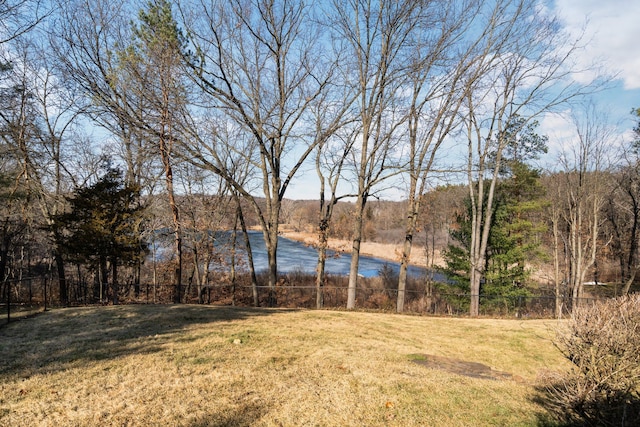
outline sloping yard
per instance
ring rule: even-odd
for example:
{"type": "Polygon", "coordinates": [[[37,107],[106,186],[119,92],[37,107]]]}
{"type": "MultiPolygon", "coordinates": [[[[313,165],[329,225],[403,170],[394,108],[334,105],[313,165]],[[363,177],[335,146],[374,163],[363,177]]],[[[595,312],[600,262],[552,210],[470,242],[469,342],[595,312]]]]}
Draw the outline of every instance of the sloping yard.
{"type": "Polygon", "coordinates": [[[436,318],[364,312],[282,310],[180,305],[170,306],[123,306],[58,309],[0,327],[0,425],[23,426],[250,426],[484,426],[535,426],[545,419],[545,409],[532,402],[537,375],[547,369],[564,369],[565,363],[551,341],[558,325],[555,321],[436,318]]]}

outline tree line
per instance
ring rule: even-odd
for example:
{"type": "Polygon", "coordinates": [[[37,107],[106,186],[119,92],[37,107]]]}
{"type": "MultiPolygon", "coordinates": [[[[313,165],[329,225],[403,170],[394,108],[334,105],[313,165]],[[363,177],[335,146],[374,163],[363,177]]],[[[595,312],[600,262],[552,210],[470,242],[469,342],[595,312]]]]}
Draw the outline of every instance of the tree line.
{"type": "MultiPolygon", "coordinates": [[[[215,229],[246,231],[249,216],[261,229],[269,259],[267,287],[271,297],[278,282],[277,249],[287,191],[296,178],[316,172],[320,187],[308,197],[320,201],[314,214],[318,233],[317,304],[320,308],[327,244],[339,202],[350,199],[349,226],[352,245],[347,308],[355,308],[359,258],[369,204],[391,186],[406,200],[396,309],[403,312],[407,269],[419,220],[434,187],[444,181],[467,182],[467,208],[460,215],[457,249],[450,249],[452,273],[464,278],[471,316],[478,316],[480,295],[495,280],[513,284],[520,279],[506,280],[504,274],[516,265],[523,271],[524,255],[509,253],[509,245],[523,245],[536,227],[528,218],[541,210],[528,203],[538,190],[533,181],[553,178],[558,203],[540,204],[553,230],[558,292],[565,276],[575,299],[580,297],[585,276],[596,261],[599,246],[619,252],[626,281],[634,281],[637,252],[636,231],[620,216],[622,200],[636,200],[624,190],[636,184],[625,180],[615,194],[597,190],[625,174],[623,166],[606,167],[604,149],[613,137],[588,107],[575,117],[578,138],[574,151],[567,151],[559,169],[547,177],[538,176],[530,164],[546,148],[546,138],[535,133],[536,123],[544,114],[575,109],[592,93],[606,85],[606,75],[585,86],[571,79],[581,41],[569,38],[555,17],[531,0],[391,1],[335,0],[311,4],[290,0],[173,1],[91,0],[54,1],[14,0],[0,5],[2,59],[0,68],[2,193],[3,204],[0,273],[4,279],[29,264],[17,250],[27,246],[56,272],[61,303],[66,304],[68,264],[91,266],[97,273],[101,299],[109,278],[117,290],[118,266],[124,263],[134,270],[155,247],[159,234],[171,237],[170,280],[175,286],[174,302],[182,301],[183,280],[206,284],[212,263],[230,261],[216,258],[215,229]],[[600,227],[606,218],[616,224],[614,235],[603,246],[600,227]]],[[[251,268],[254,303],[258,303],[257,277],[251,268]]],[[[229,263],[229,275],[235,275],[235,262],[229,263]]]]}

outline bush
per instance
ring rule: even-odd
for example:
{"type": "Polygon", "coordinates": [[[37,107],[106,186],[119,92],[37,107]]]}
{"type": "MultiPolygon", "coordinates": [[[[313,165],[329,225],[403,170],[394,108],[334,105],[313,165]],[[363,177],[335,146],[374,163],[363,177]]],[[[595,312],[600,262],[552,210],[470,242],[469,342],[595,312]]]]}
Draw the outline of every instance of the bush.
{"type": "Polygon", "coordinates": [[[399,274],[393,267],[393,266],[388,263],[384,263],[378,270],[378,275],[381,279],[383,288],[388,289],[392,289],[397,288],[399,278],[399,274]]]}
{"type": "Polygon", "coordinates": [[[598,302],[589,307],[576,308],[567,328],[558,334],[556,344],[563,354],[573,364],[570,373],[548,375],[542,387],[542,399],[554,417],[565,426],[585,425],[589,426],[640,426],[640,294],[598,302]]]}

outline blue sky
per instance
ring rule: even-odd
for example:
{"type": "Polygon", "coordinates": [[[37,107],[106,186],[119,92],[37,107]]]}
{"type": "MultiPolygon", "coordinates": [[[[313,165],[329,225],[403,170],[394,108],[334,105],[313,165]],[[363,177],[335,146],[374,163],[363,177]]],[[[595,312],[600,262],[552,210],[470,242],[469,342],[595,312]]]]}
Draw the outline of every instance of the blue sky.
{"type": "MultiPolygon", "coordinates": [[[[583,34],[584,47],[577,55],[578,65],[586,69],[595,62],[600,63],[607,73],[615,76],[608,89],[593,96],[593,102],[616,130],[618,143],[631,137],[631,130],[635,123],[630,113],[632,108],[640,107],[640,26],[637,21],[640,17],[640,0],[549,0],[546,4],[550,12],[558,17],[565,30],[576,39],[583,34]]],[[[566,110],[564,115],[551,114],[543,116],[540,120],[539,133],[549,136],[550,151],[541,163],[554,164],[563,148],[575,138],[574,127],[568,119],[571,111],[566,110]]],[[[315,171],[311,165],[304,168],[288,189],[286,197],[293,199],[317,199],[318,184],[315,171]]],[[[594,76],[590,72],[575,76],[579,82],[587,84],[594,76]]],[[[387,192],[385,198],[394,199],[402,198],[402,191],[387,192]]]]}
{"type": "MultiPolygon", "coordinates": [[[[630,138],[630,132],[634,124],[630,111],[634,108],[640,107],[640,26],[638,22],[640,15],[640,1],[632,0],[554,0],[550,7],[559,18],[567,31],[576,38],[584,32],[585,47],[578,54],[578,64],[586,68],[595,61],[601,63],[607,72],[615,76],[609,89],[593,96],[593,101],[597,108],[616,128],[620,141],[630,138]]],[[[541,132],[549,135],[551,148],[549,156],[556,156],[562,145],[573,137],[572,125],[561,117],[548,115],[541,122],[541,132]]],[[[584,84],[593,78],[592,74],[586,73],[579,77],[584,84]]]]}

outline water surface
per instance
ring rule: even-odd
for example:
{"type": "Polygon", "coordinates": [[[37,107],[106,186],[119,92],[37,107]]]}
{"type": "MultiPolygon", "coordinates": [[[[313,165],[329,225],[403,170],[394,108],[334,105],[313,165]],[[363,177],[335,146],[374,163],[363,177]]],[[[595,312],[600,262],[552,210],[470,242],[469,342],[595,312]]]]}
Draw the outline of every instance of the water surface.
{"type": "MultiPolygon", "coordinates": [[[[278,251],[277,255],[278,271],[284,273],[299,271],[315,275],[318,257],[317,249],[295,240],[279,237],[278,242],[278,251]]],[[[373,277],[378,276],[380,271],[385,265],[391,268],[397,273],[399,269],[399,263],[369,256],[361,255],[359,262],[359,275],[366,277],[373,277]]],[[[351,255],[334,251],[328,249],[325,270],[327,274],[349,275],[351,261],[351,255]]],[[[268,260],[262,232],[249,232],[256,271],[268,270],[268,260]]],[[[425,268],[414,266],[409,266],[408,274],[411,276],[420,277],[424,276],[426,272],[425,268]]]]}
{"type": "MultiPolygon", "coordinates": [[[[317,266],[318,250],[301,242],[279,236],[278,241],[277,261],[279,273],[301,272],[315,275],[317,266]]],[[[363,277],[373,277],[378,276],[383,268],[390,268],[397,274],[400,267],[399,263],[371,256],[361,255],[359,261],[359,275],[363,277]]],[[[248,235],[250,240],[256,272],[268,271],[268,258],[262,232],[258,231],[250,231],[248,235]]],[[[327,258],[325,268],[326,274],[341,275],[349,275],[351,260],[350,254],[327,250],[327,258]]],[[[171,255],[171,236],[166,233],[159,233],[156,242],[156,259],[168,259],[171,255]]],[[[240,259],[237,263],[240,270],[244,269],[248,270],[246,253],[243,234],[238,233],[236,245],[240,259]]],[[[230,244],[231,232],[216,232],[215,237],[217,246],[222,247],[230,244]]],[[[409,266],[408,275],[414,277],[424,277],[427,271],[424,267],[409,266]]],[[[213,265],[213,269],[221,270],[228,269],[229,260],[224,264],[213,265]]],[[[436,279],[441,276],[437,273],[433,273],[436,279]]]]}

